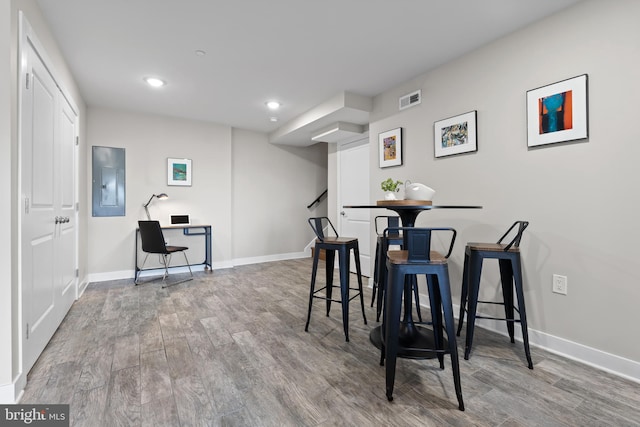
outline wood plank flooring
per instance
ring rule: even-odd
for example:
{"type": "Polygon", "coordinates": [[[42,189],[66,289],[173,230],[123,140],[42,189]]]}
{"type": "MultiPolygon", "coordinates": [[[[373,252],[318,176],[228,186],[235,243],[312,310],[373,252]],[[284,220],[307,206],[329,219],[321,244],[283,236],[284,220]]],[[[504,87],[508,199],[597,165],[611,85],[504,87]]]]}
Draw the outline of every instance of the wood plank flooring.
{"type": "MultiPolygon", "coordinates": [[[[532,347],[534,370],[527,369],[521,343],[510,344],[507,337],[477,329],[472,356],[468,362],[461,358],[461,379],[466,412],[458,411],[449,360],[445,359],[445,370],[440,370],[436,361],[398,359],[394,402],[386,401],[384,370],[379,364],[379,351],[369,343],[368,333],[376,325],[374,309],[368,307],[372,290],[365,289],[368,325],[364,325],[357,299],[350,304],[350,343],[345,343],[339,305],[335,305],[329,318],[324,316],[323,302],[316,300],[308,334],[304,331],[312,260],[304,259],[251,265],[199,274],[195,280],[162,290],[159,280],[134,286],[132,280],[92,283],[76,302],[32,370],[21,403],[70,403],[71,426],[540,426],[640,426],[640,385],[532,347]]],[[[457,343],[462,352],[464,333],[457,343]]]]}

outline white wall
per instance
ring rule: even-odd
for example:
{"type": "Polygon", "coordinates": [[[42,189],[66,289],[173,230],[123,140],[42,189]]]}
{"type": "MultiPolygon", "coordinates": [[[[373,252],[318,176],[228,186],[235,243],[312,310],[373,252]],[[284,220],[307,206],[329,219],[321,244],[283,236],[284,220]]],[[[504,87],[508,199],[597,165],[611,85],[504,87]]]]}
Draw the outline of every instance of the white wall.
{"type": "MultiPolygon", "coordinates": [[[[232,218],[231,201],[231,128],[222,125],[151,115],[109,110],[100,108],[90,108],[88,115],[88,142],[92,146],[125,148],[126,178],[126,204],[125,217],[89,217],[89,258],[88,269],[92,280],[100,279],[100,274],[112,274],[119,277],[130,277],[134,269],[134,253],[135,231],[138,219],[146,219],[143,205],[153,194],[168,193],[169,199],[160,201],[155,199],[149,207],[152,218],[166,224],[170,223],[170,215],[188,213],[193,224],[211,224],[213,233],[212,250],[214,267],[230,265],[232,244],[231,229],[232,218]],[[192,187],[167,186],[167,161],[168,157],[179,158],[188,158],[192,160],[192,187]]],[[[91,169],[91,149],[87,156],[87,165],[91,169]]],[[[91,201],[91,188],[87,188],[86,199],[91,201]]]]}
{"type": "MultiPolygon", "coordinates": [[[[22,205],[19,193],[18,170],[18,75],[18,11],[23,11],[42,45],[51,63],[56,80],[66,94],[70,95],[79,109],[79,122],[81,142],[85,134],[85,106],[83,100],[63,57],[44,20],[34,0],[11,0],[0,5],[0,20],[4,23],[0,27],[0,57],[5,58],[0,69],[0,118],[2,133],[0,133],[1,191],[5,202],[0,210],[0,236],[5,244],[0,254],[0,270],[3,277],[0,281],[0,350],[0,402],[13,402],[17,397],[25,380],[26,372],[21,372],[20,347],[20,297],[18,245],[19,229],[18,219],[19,209],[22,205]]],[[[86,277],[86,220],[81,206],[78,225],[79,235],[79,262],[80,278],[86,277]]],[[[84,190],[86,169],[82,163],[79,167],[80,191],[84,190]]],[[[80,145],[79,156],[83,158],[86,146],[80,145]]]]}
{"type": "Polygon", "coordinates": [[[297,147],[268,144],[267,135],[244,130],[233,129],[233,210],[234,214],[233,229],[233,256],[238,264],[269,257],[286,255],[297,256],[313,238],[313,233],[305,220],[310,216],[326,214],[326,199],[310,209],[306,207],[327,188],[327,145],[322,143],[307,147],[297,147]]]}
{"type": "MultiPolygon", "coordinates": [[[[269,144],[266,135],[218,124],[90,107],[88,117],[89,145],[125,148],[126,162],[126,215],[122,217],[89,217],[89,265],[90,279],[96,281],[132,276],[134,268],[134,232],[138,220],[145,217],[142,206],[152,194],[167,193],[170,199],[162,201],[155,200],[150,206],[151,217],[169,224],[171,214],[189,213],[193,224],[211,224],[213,269],[248,263],[300,256],[311,239],[311,231],[305,221],[310,212],[305,207],[326,188],[326,147],[322,144],[307,148],[282,147],[269,144]],[[166,163],[168,157],[192,158],[192,187],[167,186],[166,163]]],[[[196,251],[201,243],[194,238],[183,243],[196,251]]],[[[86,197],[90,202],[92,189],[88,187],[86,197]]],[[[91,156],[90,149],[86,158],[90,170],[91,156]]]]}
{"type": "MultiPolygon", "coordinates": [[[[522,246],[529,327],[537,343],[640,380],[640,348],[638,341],[640,274],[636,268],[640,231],[636,218],[640,203],[637,173],[640,148],[634,129],[640,85],[636,72],[640,66],[640,28],[636,22],[640,12],[640,2],[633,0],[584,2],[375,97],[371,126],[371,177],[373,184],[390,178],[424,183],[436,189],[435,204],[476,204],[484,206],[479,211],[451,210],[422,213],[417,225],[452,225],[459,231],[458,242],[450,264],[454,301],[458,301],[464,245],[466,241],[494,241],[516,219],[530,220],[522,246]],[[586,73],[589,77],[589,140],[527,149],[525,91],[586,73]],[[434,159],[433,122],[473,110],[478,110],[478,153],[434,159]],[[404,128],[404,166],[378,169],[377,134],[396,127],[404,128]],[[398,96],[422,88],[423,104],[398,113],[398,96]],[[568,296],[551,293],[551,280],[554,273],[568,276],[568,296]]],[[[498,283],[497,268],[485,268],[483,275],[484,294],[493,293],[498,283]]],[[[383,198],[378,185],[372,185],[371,200],[383,198]]]]}
{"type": "MultiPolygon", "coordinates": [[[[13,299],[12,295],[14,291],[14,279],[13,275],[15,262],[12,256],[14,245],[12,235],[12,204],[4,202],[0,207],[0,240],[6,243],[0,247],[0,349],[0,385],[11,383],[15,374],[12,359],[12,319],[14,315],[13,299]]],[[[14,170],[12,166],[11,121],[11,80],[12,70],[9,59],[11,54],[10,9],[10,4],[3,1],[0,5],[0,58],[5,58],[0,64],[0,180],[0,193],[7,195],[12,195],[14,170]]]]}

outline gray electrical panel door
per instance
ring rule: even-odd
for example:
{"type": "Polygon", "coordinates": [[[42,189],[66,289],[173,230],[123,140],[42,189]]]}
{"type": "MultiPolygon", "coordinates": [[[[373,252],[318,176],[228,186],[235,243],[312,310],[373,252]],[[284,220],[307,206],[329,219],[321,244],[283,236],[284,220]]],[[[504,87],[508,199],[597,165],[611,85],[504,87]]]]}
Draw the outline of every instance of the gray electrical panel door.
{"type": "Polygon", "coordinates": [[[108,147],[92,146],[92,214],[95,217],[108,216],[125,216],[125,149],[108,147]]]}

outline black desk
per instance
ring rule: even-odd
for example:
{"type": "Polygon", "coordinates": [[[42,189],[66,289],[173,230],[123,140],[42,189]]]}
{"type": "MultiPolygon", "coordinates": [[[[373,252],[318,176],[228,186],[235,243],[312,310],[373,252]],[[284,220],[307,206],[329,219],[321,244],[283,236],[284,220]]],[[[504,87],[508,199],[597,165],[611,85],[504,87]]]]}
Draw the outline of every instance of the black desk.
{"type": "MultiPolygon", "coordinates": [[[[412,316],[412,281],[406,280],[404,286],[404,308],[403,319],[400,326],[398,357],[411,358],[435,358],[435,353],[425,349],[431,349],[435,347],[433,340],[433,333],[430,329],[415,325],[412,316]]],[[[381,208],[395,211],[400,216],[403,227],[414,227],[418,215],[424,211],[436,209],[481,209],[483,206],[463,205],[438,205],[422,204],[418,201],[414,204],[407,204],[407,201],[380,201],[375,205],[344,205],[343,208],[354,209],[362,208],[367,209],[381,208]]],[[[382,326],[378,326],[370,332],[370,340],[378,349],[382,348],[382,326]]],[[[385,274],[386,266],[382,272],[385,274]]]]}
{"type": "MultiPolygon", "coordinates": [[[[198,263],[190,263],[190,265],[204,265],[205,271],[211,271],[212,267],[212,257],[211,240],[212,232],[211,225],[172,225],[170,226],[166,226],[160,227],[164,230],[171,230],[175,229],[182,230],[184,236],[204,236],[205,253],[205,257],[203,261],[198,263]]],[[[139,268],[138,264],[139,240],[139,229],[136,227],[135,240],[135,277],[137,278],[139,274],[143,270],[139,268]]],[[[180,265],[170,266],[170,268],[187,266],[186,265],[180,265]]],[[[143,269],[146,270],[152,270],[156,268],[143,269]]]]}

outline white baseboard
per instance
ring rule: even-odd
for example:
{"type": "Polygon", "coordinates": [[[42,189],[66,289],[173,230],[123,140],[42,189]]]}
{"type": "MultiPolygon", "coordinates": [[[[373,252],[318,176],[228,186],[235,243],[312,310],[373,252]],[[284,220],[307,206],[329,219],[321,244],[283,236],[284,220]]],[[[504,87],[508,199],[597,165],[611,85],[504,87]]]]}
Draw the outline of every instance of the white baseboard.
{"type": "Polygon", "coordinates": [[[26,385],[26,375],[19,375],[17,379],[13,383],[0,385],[0,404],[15,404],[19,402],[24,392],[26,385]]]}
{"type": "MultiPolygon", "coordinates": [[[[88,283],[108,281],[114,280],[133,279],[136,273],[132,270],[122,270],[120,271],[116,271],[100,273],[93,273],[88,275],[88,283]]],[[[146,270],[140,273],[140,277],[150,277],[164,274],[164,269],[160,268],[158,269],[154,269],[146,270]]],[[[169,273],[188,273],[188,267],[172,267],[169,273]]],[[[204,265],[196,265],[191,267],[192,271],[204,271],[204,265]]]]}
{"type": "MultiPolygon", "coordinates": [[[[530,345],[570,359],[616,375],[635,382],[640,383],[640,362],[635,361],[628,359],[571,341],[536,330],[528,328],[529,341],[530,345]]],[[[476,319],[476,326],[492,331],[508,337],[505,322],[491,319],[476,319]]],[[[516,325],[514,333],[515,339],[522,343],[522,334],[520,328],[516,325]]],[[[454,306],[454,313],[459,313],[459,305],[454,306]]]]}
{"type": "MultiPolygon", "coordinates": [[[[231,268],[235,266],[254,264],[268,262],[305,258],[310,257],[310,251],[279,254],[255,257],[237,258],[229,261],[217,262],[212,263],[212,270],[231,268]]],[[[87,283],[109,281],[114,280],[133,279],[135,274],[133,270],[116,271],[99,273],[92,273],[87,276],[87,283]]],[[[147,270],[140,272],[140,277],[151,277],[163,274],[163,268],[147,270]]],[[[170,273],[187,273],[189,268],[185,267],[172,267],[170,273]]],[[[204,271],[204,265],[191,266],[192,271],[204,271]]]]}
{"type": "Polygon", "coordinates": [[[310,252],[304,251],[303,252],[299,252],[280,254],[271,255],[255,257],[239,258],[235,258],[232,263],[236,266],[254,264],[268,262],[280,261],[284,260],[305,258],[310,257],[310,252]]]}

